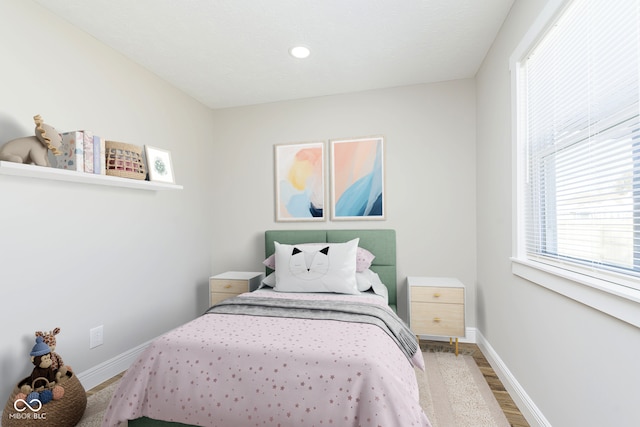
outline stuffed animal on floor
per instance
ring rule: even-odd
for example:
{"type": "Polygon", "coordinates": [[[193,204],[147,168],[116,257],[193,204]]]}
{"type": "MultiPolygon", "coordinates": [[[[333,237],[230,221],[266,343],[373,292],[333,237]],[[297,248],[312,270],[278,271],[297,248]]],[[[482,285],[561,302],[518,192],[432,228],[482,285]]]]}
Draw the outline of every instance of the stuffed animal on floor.
{"type": "Polygon", "coordinates": [[[49,386],[53,387],[56,379],[56,372],[52,367],[51,351],[48,345],[44,341],[42,337],[36,337],[36,343],[30,353],[32,363],[35,365],[30,377],[29,382],[34,390],[40,387],[45,387],[49,386]],[[48,381],[46,381],[38,378],[44,378],[48,381]]]}
{"type": "Polygon", "coordinates": [[[61,151],[59,149],[62,144],[62,136],[51,126],[44,123],[40,115],[35,115],[34,120],[36,125],[35,132],[35,136],[25,137],[14,139],[6,143],[0,147],[0,160],[2,160],[19,163],[34,164],[41,166],[51,166],[47,157],[48,150],[51,150],[54,155],[60,155],[61,151]]]}
{"type": "Polygon", "coordinates": [[[57,341],[55,335],[59,334],[61,330],[58,326],[51,331],[46,332],[40,331],[36,331],[35,334],[36,338],[38,337],[42,337],[45,344],[50,348],[51,354],[52,364],[52,368],[56,371],[58,377],[66,375],[67,371],[71,370],[70,366],[65,365],[63,359],[59,354],[55,352],[57,341]]]}

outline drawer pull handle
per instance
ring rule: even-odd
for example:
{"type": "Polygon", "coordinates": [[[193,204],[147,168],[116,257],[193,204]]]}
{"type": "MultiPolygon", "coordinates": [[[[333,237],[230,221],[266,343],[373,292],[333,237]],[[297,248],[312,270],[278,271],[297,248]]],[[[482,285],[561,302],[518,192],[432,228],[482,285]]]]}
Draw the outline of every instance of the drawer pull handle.
{"type": "Polygon", "coordinates": [[[434,295],[432,295],[436,298],[438,298],[442,295],[439,293],[434,293],[434,295]]]}
{"type": "Polygon", "coordinates": [[[228,284],[223,287],[226,289],[228,289],[232,287],[230,284],[228,284]]]}
{"type": "Polygon", "coordinates": [[[436,317],[432,320],[436,323],[437,323],[441,322],[441,318],[437,317],[436,317]]]}

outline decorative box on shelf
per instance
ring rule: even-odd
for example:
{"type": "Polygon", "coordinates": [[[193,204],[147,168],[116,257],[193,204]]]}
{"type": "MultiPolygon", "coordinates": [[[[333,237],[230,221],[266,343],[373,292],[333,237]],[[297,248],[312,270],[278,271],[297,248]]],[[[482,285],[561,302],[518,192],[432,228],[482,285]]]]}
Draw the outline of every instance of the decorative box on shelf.
{"type": "Polygon", "coordinates": [[[144,180],[146,176],[146,170],[142,155],[142,147],[125,143],[107,140],[105,143],[106,169],[107,175],[140,180],[144,180]]]}

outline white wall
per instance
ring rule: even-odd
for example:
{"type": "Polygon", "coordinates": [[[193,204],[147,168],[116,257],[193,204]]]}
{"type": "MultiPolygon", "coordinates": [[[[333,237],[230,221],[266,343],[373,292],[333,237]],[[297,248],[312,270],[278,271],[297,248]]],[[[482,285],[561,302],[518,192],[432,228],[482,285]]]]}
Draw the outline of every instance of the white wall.
{"type": "Polygon", "coordinates": [[[261,270],[264,248],[263,234],[265,229],[348,228],[393,228],[397,234],[399,290],[399,313],[405,316],[406,277],[410,275],[456,276],[468,286],[467,326],[475,327],[475,107],[475,86],[473,80],[457,80],[438,84],[414,86],[214,111],[216,153],[212,165],[213,183],[210,194],[215,199],[212,220],[217,225],[213,230],[213,267],[215,273],[233,269],[261,270]],[[386,221],[344,221],[319,223],[275,223],[274,218],[273,144],[309,141],[326,141],[333,138],[366,136],[379,134],[385,136],[386,194],[386,221]]]}
{"type": "Polygon", "coordinates": [[[3,335],[0,350],[0,401],[5,402],[15,383],[31,373],[29,355],[36,331],[61,327],[57,351],[76,372],[82,372],[130,349],[196,316],[205,308],[211,261],[211,224],[207,194],[211,145],[211,111],[34,3],[26,0],[1,0],[0,11],[0,144],[20,136],[34,135],[33,115],[39,114],[59,131],[87,128],[110,139],[142,145],[147,144],[171,150],[177,180],[185,190],[152,192],[0,175],[0,323],[3,335]],[[89,328],[104,324],[104,346],[89,350],[89,328]]]}
{"type": "MultiPolygon", "coordinates": [[[[468,285],[467,326],[475,327],[475,87],[473,79],[217,111],[212,112],[139,67],[30,1],[4,0],[0,6],[0,37],[12,43],[0,43],[0,100],[0,143],[33,133],[32,115],[41,114],[46,122],[63,131],[87,128],[112,140],[157,146],[171,150],[176,177],[185,190],[149,192],[0,175],[0,221],[4,230],[0,239],[0,324],[7,325],[0,354],[0,400],[5,401],[15,382],[31,372],[28,356],[35,331],[62,327],[57,350],[77,372],[90,370],[202,312],[206,305],[208,275],[228,270],[260,270],[263,257],[263,231],[272,228],[396,228],[398,240],[400,298],[404,297],[406,275],[456,276],[468,285]],[[377,134],[385,135],[387,221],[278,224],[274,221],[273,144],[377,134]],[[89,328],[104,324],[105,345],[89,350],[89,328]]],[[[400,302],[401,315],[407,306],[400,302]]]]}
{"type": "MultiPolygon", "coordinates": [[[[223,110],[211,111],[37,5],[25,0],[3,0],[0,4],[0,37],[11,42],[0,44],[0,143],[33,133],[32,115],[38,114],[61,131],[86,128],[114,140],[170,149],[177,179],[185,190],[151,192],[5,176],[0,175],[0,223],[4,229],[0,236],[0,324],[6,325],[0,355],[0,401],[5,401],[14,384],[32,371],[27,356],[33,344],[33,331],[62,327],[57,350],[76,372],[87,371],[200,314],[206,305],[208,275],[228,270],[261,270],[264,230],[274,228],[392,228],[397,231],[399,298],[405,297],[406,275],[456,276],[467,285],[467,325],[475,328],[476,217],[475,82],[471,79],[223,110]],[[273,144],[379,134],[385,136],[387,220],[314,223],[276,223],[274,219],[273,144]],[[89,351],[89,328],[103,324],[106,344],[89,351]]],[[[401,299],[399,310],[405,316],[407,306],[401,299]]]]}
{"type": "Polygon", "coordinates": [[[260,269],[265,228],[396,228],[401,298],[407,275],[456,276],[468,286],[468,326],[477,326],[542,415],[554,426],[639,425],[640,419],[635,407],[640,388],[636,357],[640,350],[638,329],[511,275],[510,263],[512,231],[510,78],[507,59],[545,2],[529,0],[517,1],[475,80],[465,80],[231,109],[212,112],[28,0],[3,0],[0,4],[0,142],[33,133],[32,115],[38,114],[61,131],[88,128],[111,139],[166,148],[172,152],[176,176],[184,191],[151,192],[0,176],[0,288],[2,339],[0,350],[0,401],[5,401],[15,382],[31,371],[28,359],[34,331],[62,327],[57,351],[79,372],[90,369],[199,314],[205,308],[207,276],[231,269],[260,269]],[[376,134],[385,135],[387,221],[275,224],[273,195],[273,144],[376,134]],[[105,326],[105,345],[89,351],[88,329],[101,324],[105,326]]]}
{"type": "Polygon", "coordinates": [[[640,394],[640,370],[637,366],[640,349],[640,331],[628,324],[517,277],[511,273],[512,213],[512,174],[511,101],[509,57],[546,2],[521,0],[516,2],[476,78],[477,88],[477,155],[478,305],[477,320],[479,329],[543,416],[539,419],[555,426],[640,426],[640,413],[636,408],[640,394]]]}

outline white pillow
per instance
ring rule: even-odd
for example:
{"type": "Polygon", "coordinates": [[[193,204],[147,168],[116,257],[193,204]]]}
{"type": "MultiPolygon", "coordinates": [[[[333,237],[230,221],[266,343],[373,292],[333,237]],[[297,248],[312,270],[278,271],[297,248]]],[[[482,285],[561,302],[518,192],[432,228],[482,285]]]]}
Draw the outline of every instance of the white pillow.
{"type": "MultiPolygon", "coordinates": [[[[356,257],[356,271],[361,272],[370,267],[375,257],[371,252],[363,248],[358,247],[356,257]]],[[[263,261],[263,265],[264,265],[272,270],[276,270],[275,259],[275,253],[268,257],[263,261]]],[[[321,245],[321,243],[304,243],[300,245],[321,245]]]]}
{"type": "Polygon", "coordinates": [[[348,242],[342,243],[325,243],[314,245],[290,245],[274,242],[275,248],[276,272],[276,282],[274,290],[282,292],[331,292],[347,294],[358,294],[356,275],[356,256],[359,239],[357,238],[348,242]]]}
{"type": "Polygon", "coordinates": [[[368,291],[370,289],[375,294],[380,296],[384,298],[387,305],[388,303],[388,291],[387,287],[383,284],[378,274],[373,271],[367,268],[366,270],[356,273],[357,282],[359,291],[364,292],[368,291]]]}
{"type": "Polygon", "coordinates": [[[382,282],[378,274],[373,271],[369,269],[356,273],[358,290],[362,292],[372,289],[374,293],[384,296],[388,291],[386,287],[382,282]]]}
{"type": "Polygon", "coordinates": [[[356,275],[357,287],[360,292],[364,292],[368,290],[372,287],[372,277],[367,273],[372,271],[367,269],[367,270],[360,272],[356,272],[356,275]]]}
{"type": "Polygon", "coordinates": [[[272,272],[263,279],[259,288],[262,288],[266,286],[269,287],[273,288],[275,285],[276,276],[275,278],[275,272],[272,272]]]}

